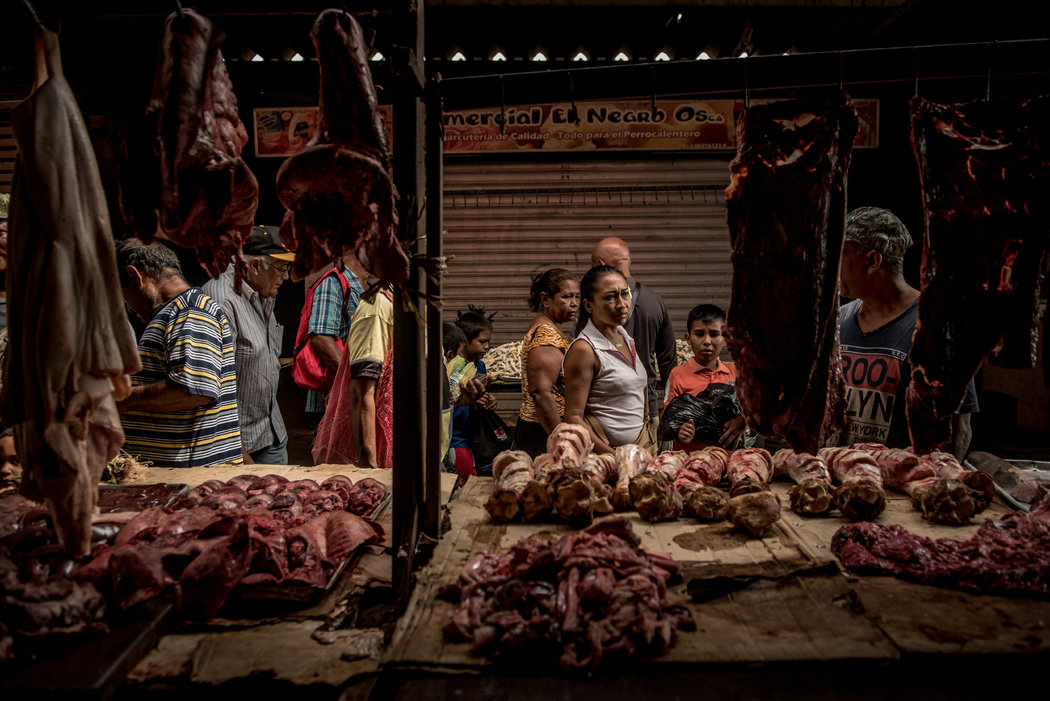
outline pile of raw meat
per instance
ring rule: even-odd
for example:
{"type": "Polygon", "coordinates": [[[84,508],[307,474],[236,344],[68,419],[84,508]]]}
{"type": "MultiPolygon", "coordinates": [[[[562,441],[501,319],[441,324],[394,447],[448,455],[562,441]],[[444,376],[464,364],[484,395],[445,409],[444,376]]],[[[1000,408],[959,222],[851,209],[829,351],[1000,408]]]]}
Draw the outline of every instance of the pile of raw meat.
{"type": "Polygon", "coordinates": [[[1050,594],[1050,500],[1046,500],[1029,514],[1018,512],[983,524],[973,537],[965,541],[944,538],[935,540],[913,534],[901,526],[861,523],[843,527],[833,537],[832,550],[847,568],[857,572],[894,575],[910,580],[986,593],[1026,593],[1044,595],[1050,594]]]}
{"type": "Polygon", "coordinates": [[[666,583],[680,571],[670,558],[643,550],[638,539],[623,519],[612,519],[552,541],[524,538],[503,555],[479,553],[464,567],[456,584],[446,586],[441,593],[459,603],[443,630],[451,639],[471,641],[473,652],[509,664],[527,664],[532,671],[556,663],[566,670],[585,670],[627,659],[654,657],[670,647],[677,629],[690,630],[695,626],[687,609],[665,605],[666,583]]]}
{"type": "Polygon", "coordinates": [[[106,598],[91,581],[77,581],[68,575],[70,561],[59,545],[46,506],[10,492],[0,496],[0,664],[13,659],[31,657],[38,648],[88,633],[109,631],[105,622],[106,598]]]}
{"type": "Polygon", "coordinates": [[[277,584],[325,587],[338,566],[361,545],[381,540],[383,532],[378,525],[359,514],[369,514],[388,492],[382,484],[368,478],[355,483],[341,475],[320,483],[307,479],[290,482],[279,475],[256,476],[246,475],[223,482],[212,480],[181,494],[167,507],[153,507],[140,512],[122,528],[111,545],[97,547],[93,560],[78,571],[77,577],[95,581],[123,608],[173,591],[183,617],[202,621],[214,616],[235,588],[277,584]]]}

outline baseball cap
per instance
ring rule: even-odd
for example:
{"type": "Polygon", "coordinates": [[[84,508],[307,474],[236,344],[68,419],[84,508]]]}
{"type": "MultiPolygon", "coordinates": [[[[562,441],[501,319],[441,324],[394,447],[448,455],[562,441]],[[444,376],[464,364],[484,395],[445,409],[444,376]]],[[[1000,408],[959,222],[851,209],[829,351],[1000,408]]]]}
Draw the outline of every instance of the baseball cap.
{"type": "Polygon", "coordinates": [[[296,255],[284,247],[277,239],[278,227],[274,226],[254,226],[251,232],[241,248],[245,255],[268,255],[274,258],[285,261],[293,261],[296,255]]]}

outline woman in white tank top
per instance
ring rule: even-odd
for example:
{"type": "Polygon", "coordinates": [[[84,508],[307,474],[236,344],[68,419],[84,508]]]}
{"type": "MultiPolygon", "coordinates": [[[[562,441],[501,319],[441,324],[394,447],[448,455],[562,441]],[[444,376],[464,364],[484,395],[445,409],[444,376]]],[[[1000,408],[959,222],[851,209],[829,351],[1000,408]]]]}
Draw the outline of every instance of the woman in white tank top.
{"type": "Polygon", "coordinates": [[[611,452],[617,446],[632,443],[645,444],[647,438],[646,405],[647,372],[643,361],[638,357],[633,340],[623,328],[631,309],[631,293],[627,281],[617,269],[610,266],[597,266],[590,269],[580,283],[582,304],[590,314],[590,320],[569,348],[563,362],[565,381],[565,421],[585,426],[592,432],[595,453],[611,452]]]}

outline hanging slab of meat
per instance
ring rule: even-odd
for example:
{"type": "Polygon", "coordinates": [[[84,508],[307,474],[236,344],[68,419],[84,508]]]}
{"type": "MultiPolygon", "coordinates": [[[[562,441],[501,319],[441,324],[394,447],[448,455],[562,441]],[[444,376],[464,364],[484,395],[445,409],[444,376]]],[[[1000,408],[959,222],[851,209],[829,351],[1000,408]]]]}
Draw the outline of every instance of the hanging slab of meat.
{"type": "Polygon", "coordinates": [[[493,490],[485,506],[493,521],[509,521],[515,519],[521,510],[521,498],[525,488],[533,477],[532,458],[524,451],[507,451],[499,453],[492,463],[494,483],[493,490]]]}
{"type": "MultiPolygon", "coordinates": [[[[1050,227],[1047,187],[1050,182],[1050,147],[1045,136],[1050,127],[1050,96],[1018,101],[1002,100],[942,105],[917,97],[912,100],[912,142],[919,167],[925,215],[918,322],[910,355],[912,374],[906,396],[908,424],[913,448],[920,454],[948,447],[951,436],[951,415],[961,407],[969,381],[1011,327],[1023,324],[1035,328],[1037,299],[1050,227]]],[[[1030,347],[1034,355],[1037,337],[1033,333],[1030,347]]]]}
{"type": "Polygon", "coordinates": [[[965,523],[976,513],[977,508],[969,488],[959,480],[942,478],[937,473],[931,460],[924,460],[911,452],[898,449],[890,449],[879,452],[874,456],[886,486],[907,493],[924,518],[932,522],[958,525],[965,523]]]}
{"type": "Polygon", "coordinates": [[[258,204],[258,182],[240,155],[249,138],[238,113],[238,104],[219,48],[225,36],[210,21],[190,9],[183,9],[168,16],[160,40],[152,95],[142,122],[130,126],[120,169],[120,204],[125,221],[140,239],[150,243],[158,234],[182,247],[196,249],[199,262],[213,278],[225,271],[232,258],[242,264],[241,245],[251,230],[258,204]]]}
{"type": "Polygon", "coordinates": [[[730,166],[732,182],[725,192],[732,249],[733,279],[726,329],[729,350],[737,364],[736,394],[749,427],[763,435],[784,438],[796,451],[815,453],[844,422],[844,389],[838,358],[838,271],[844,234],[846,207],[846,177],[858,120],[848,96],[841,95],[834,98],[789,100],[748,107],[737,123],[737,154],[730,166]],[[789,305],[770,304],[777,299],[792,299],[789,305]]]}
{"type": "Polygon", "coordinates": [[[32,95],[12,110],[12,127],[18,148],[10,209],[7,280],[8,338],[1,403],[4,422],[12,427],[17,452],[23,468],[22,494],[49,507],[61,546],[70,554],[82,558],[90,553],[92,514],[96,506],[99,479],[107,462],[116,456],[125,439],[114,402],[125,397],[130,389],[127,375],[138,371],[140,363],[118,283],[116,259],[107,206],[92,145],[79,110],[63,73],[57,35],[44,29],[35,42],[37,81],[32,95]]]}
{"type": "Polygon", "coordinates": [[[837,486],[833,495],[835,503],[846,518],[853,522],[874,520],[885,508],[886,503],[881,472],[873,456],[866,451],[843,447],[823,448],[817,453],[828,465],[833,481],[837,486]]]}
{"type": "Polygon", "coordinates": [[[790,506],[793,512],[803,515],[825,515],[833,506],[831,477],[828,466],[823,458],[806,453],[797,453],[788,447],[773,454],[774,475],[787,477],[796,483],[789,491],[790,506]]]}
{"type": "Polygon", "coordinates": [[[554,541],[535,538],[520,539],[505,555],[478,553],[462,570],[457,581],[442,588],[442,595],[458,603],[443,628],[450,639],[470,642],[475,654],[517,665],[527,664],[535,674],[559,666],[565,670],[592,669],[604,664],[622,664],[626,660],[658,656],[672,643],[676,630],[695,628],[687,609],[666,605],[667,583],[680,572],[677,564],[666,556],[642,550],[639,539],[624,519],[610,519],[581,531],[570,533],[554,541]]]}
{"type": "Polygon", "coordinates": [[[1045,502],[1030,514],[1017,512],[983,524],[974,536],[965,541],[944,538],[935,540],[912,534],[900,525],[854,524],[841,528],[832,538],[832,551],[847,568],[856,572],[893,575],[910,580],[983,593],[1025,593],[1045,596],[1050,593],[1050,513],[1045,502]]]}
{"type": "Polygon", "coordinates": [[[363,32],[357,21],[348,12],[331,9],[320,13],[311,32],[320,71],[320,123],[316,133],[304,150],[284,161],[277,174],[277,196],[287,209],[279,234],[286,247],[297,252],[291,275],[295,281],[341,256],[344,249],[353,249],[366,269],[390,283],[403,283],[408,277],[408,259],[397,238],[398,222],[397,193],[390,175],[390,155],[370,71],[363,32]]]}

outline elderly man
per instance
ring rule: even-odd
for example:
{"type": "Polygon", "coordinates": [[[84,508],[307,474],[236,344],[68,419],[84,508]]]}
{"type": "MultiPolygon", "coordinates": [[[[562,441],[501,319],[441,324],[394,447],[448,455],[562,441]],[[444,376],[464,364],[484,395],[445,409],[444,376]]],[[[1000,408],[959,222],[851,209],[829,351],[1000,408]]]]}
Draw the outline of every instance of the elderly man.
{"type": "Polygon", "coordinates": [[[239,295],[234,288],[234,263],[221,276],[207,281],[202,287],[204,292],[222,307],[230,325],[235,345],[237,399],[240,418],[241,439],[245,452],[254,463],[285,465],[288,460],[288,435],[277,399],[281,368],[279,358],[282,347],[283,327],[277,323],[273,313],[276,293],[286,278],[295,255],[277,241],[277,226],[259,227],[255,226],[241,248],[247,260],[242,289],[239,295]]]}
{"type": "MultiPolygon", "coordinates": [[[[653,436],[656,432],[664,397],[663,386],[677,361],[676,341],[668,312],[665,303],[657,293],[632,278],[630,270],[631,260],[628,244],[618,237],[607,237],[598,242],[591,251],[591,265],[610,265],[617,268],[626,278],[632,293],[631,313],[624,327],[627,332],[635,341],[637,350],[644,361],[649,380],[647,401],[653,436]],[[655,353],[656,367],[652,364],[655,353]],[[659,381],[657,377],[657,366],[659,370],[659,381]]],[[[577,336],[586,324],[589,316],[581,309],[576,327],[577,336]]]]}
{"type": "Polygon", "coordinates": [[[147,245],[132,238],[117,243],[117,260],[121,286],[127,306],[147,324],[138,344],[143,369],[133,376],[130,396],[117,404],[126,437],[124,450],[159,467],[194,467],[243,462],[237,405],[234,338],[226,315],[220,306],[199,288],[188,285],[173,251],[159,244],[147,245]]]}
{"type": "MultiPolygon", "coordinates": [[[[847,425],[835,442],[843,446],[859,442],[875,442],[898,448],[910,446],[905,413],[905,392],[911,377],[909,355],[916,326],[920,292],[908,284],[903,275],[903,258],[913,241],[905,225],[890,211],[874,207],[862,207],[848,213],[844,245],[840,268],[841,294],[854,299],[840,308],[840,340],[841,360],[847,392],[847,425]]],[[[971,437],[970,414],[978,409],[976,391],[972,379],[959,412],[953,416],[952,451],[960,460],[965,456],[971,437]]]]}

